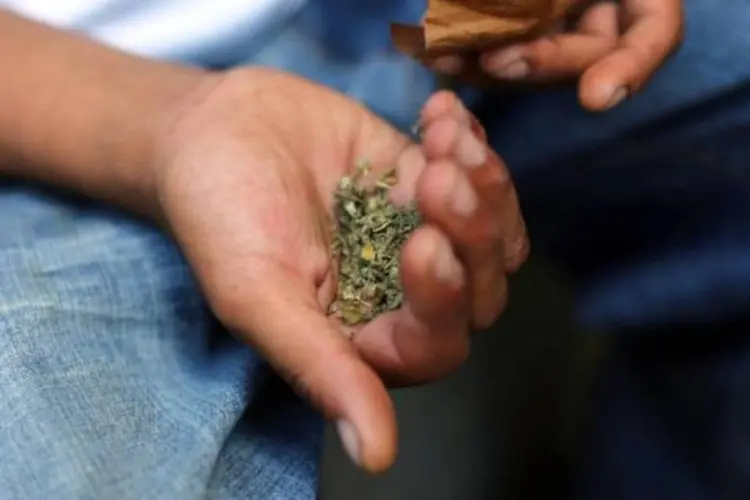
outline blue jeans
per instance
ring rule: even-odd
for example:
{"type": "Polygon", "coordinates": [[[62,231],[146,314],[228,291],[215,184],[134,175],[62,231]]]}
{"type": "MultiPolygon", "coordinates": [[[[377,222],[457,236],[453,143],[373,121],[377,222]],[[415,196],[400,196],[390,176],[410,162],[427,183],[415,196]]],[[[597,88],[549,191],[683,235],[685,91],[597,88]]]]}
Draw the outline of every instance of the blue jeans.
{"type": "Polygon", "coordinates": [[[0,192],[0,212],[3,216],[0,243],[0,447],[0,499],[50,499],[307,499],[314,498],[321,425],[315,414],[272,379],[266,366],[254,353],[227,335],[211,317],[178,251],[168,240],[151,228],[90,204],[18,186],[4,186],[0,192]]]}
{"type": "MultiPolygon", "coordinates": [[[[687,43],[643,93],[609,114],[594,117],[579,110],[572,89],[528,95],[471,96],[514,174],[536,247],[565,267],[576,285],[580,321],[613,335],[615,348],[602,374],[576,499],[747,498],[750,490],[750,338],[745,332],[744,307],[750,297],[750,156],[743,127],[750,122],[750,67],[745,60],[750,48],[750,8],[744,0],[687,0],[687,43]]],[[[254,353],[226,335],[208,312],[182,258],[171,242],[153,229],[96,205],[18,184],[0,186],[0,453],[0,497],[13,499],[148,498],[314,499],[321,426],[319,419],[283,387],[254,353]]],[[[359,99],[400,126],[410,125],[433,84],[430,74],[389,51],[383,34],[389,19],[415,19],[419,5],[401,0],[318,0],[283,30],[270,34],[249,61],[286,68],[331,85],[359,99]]]]}

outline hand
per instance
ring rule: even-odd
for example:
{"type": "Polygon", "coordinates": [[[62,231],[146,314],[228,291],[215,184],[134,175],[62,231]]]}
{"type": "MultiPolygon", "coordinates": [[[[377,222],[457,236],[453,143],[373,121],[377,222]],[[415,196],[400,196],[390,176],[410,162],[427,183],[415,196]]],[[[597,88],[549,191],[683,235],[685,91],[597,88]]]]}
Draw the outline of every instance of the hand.
{"type": "Polygon", "coordinates": [[[506,301],[506,274],[520,266],[529,248],[515,193],[503,163],[487,148],[480,128],[452,93],[435,94],[423,109],[424,143],[420,147],[349,99],[304,80],[275,71],[242,69],[230,73],[184,111],[158,147],[156,188],[163,218],[181,246],[215,314],[231,331],[257,349],[290,383],[337,424],[346,449],[357,463],[371,471],[382,471],[394,461],[397,438],[393,407],[384,384],[422,383],[448,373],[462,363],[468,354],[471,327],[486,327],[498,317],[506,301]],[[339,179],[363,157],[380,166],[398,165],[399,183],[393,195],[401,201],[416,198],[426,221],[404,246],[401,259],[406,301],[402,309],[385,314],[359,329],[351,341],[325,312],[336,291],[335,265],[328,250],[332,196],[339,179]]]}
{"type": "MultiPolygon", "coordinates": [[[[485,53],[481,58],[481,66],[489,74],[501,80],[511,81],[548,82],[580,77],[579,95],[581,103],[588,109],[598,111],[610,109],[641,88],[679,43],[682,32],[682,0],[622,0],[621,2],[607,1],[594,3],[585,9],[572,30],[555,33],[528,43],[503,48],[485,53]]],[[[441,66],[457,70],[461,63],[443,61],[441,66]]],[[[587,0],[573,0],[579,3],[592,3],[587,0]]]]}

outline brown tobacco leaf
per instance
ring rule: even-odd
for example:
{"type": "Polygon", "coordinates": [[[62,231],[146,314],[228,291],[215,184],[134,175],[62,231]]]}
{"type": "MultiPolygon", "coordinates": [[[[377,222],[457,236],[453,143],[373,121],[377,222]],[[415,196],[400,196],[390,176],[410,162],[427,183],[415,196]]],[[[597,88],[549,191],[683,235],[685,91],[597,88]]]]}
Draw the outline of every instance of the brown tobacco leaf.
{"type": "MultiPolygon", "coordinates": [[[[473,56],[486,49],[532,39],[548,32],[568,15],[575,4],[580,4],[580,0],[428,0],[428,7],[420,27],[394,23],[391,27],[391,36],[394,43],[401,52],[426,64],[441,56],[458,54],[473,56]]],[[[470,68],[463,73],[469,80],[478,78],[475,72],[480,68],[470,68]]]]}
{"type": "Polygon", "coordinates": [[[391,200],[390,191],[396,180],[395,171],[391,170],[377,176],[371,184],[364,181],[370,176],[370,164],[362,161],[353,175],[342,178],[334,195],[335,205],[335,223],[333,228],[332,253],[338,264],[338,285],[336,297],[328,312],[349,327],[367,322],[381,314],[399,308],[404,300],[400,276],[400,261],[401,249],[411,234],[419,226],[420,216],[414,204],[403,207],[396,206],[391,200]]]}

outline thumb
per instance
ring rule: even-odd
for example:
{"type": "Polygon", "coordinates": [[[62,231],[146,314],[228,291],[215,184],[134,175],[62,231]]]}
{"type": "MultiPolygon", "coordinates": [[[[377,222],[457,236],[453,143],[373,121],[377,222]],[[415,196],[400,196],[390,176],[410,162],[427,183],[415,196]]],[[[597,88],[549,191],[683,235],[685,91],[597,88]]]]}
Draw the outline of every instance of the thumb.
{"type": "Polygon", "coordinates": [[[299,394],[320,410],[335,423],[344,448],[353,461],[359,466],[373,473],[384,471],[391,466],[395,458],[397,445],[397,433],[394,408],[384,385],[376,373],[363,361],[337,324],[326,316],[315,297],[315,290],[287,273],[279,272],[264,276],[258,282],[274,285],[272,290],[265,286],[262,293],[245,301],[239,330],[242,336],[259,351],[299,394]]]}

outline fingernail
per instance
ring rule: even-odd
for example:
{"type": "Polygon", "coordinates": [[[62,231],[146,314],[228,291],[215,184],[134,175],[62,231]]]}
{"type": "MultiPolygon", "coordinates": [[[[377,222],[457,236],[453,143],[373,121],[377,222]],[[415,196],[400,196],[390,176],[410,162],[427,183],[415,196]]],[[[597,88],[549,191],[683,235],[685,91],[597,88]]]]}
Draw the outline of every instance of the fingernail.
{"type": "Polygon", "coordinates": [[[524,78],[530,73],[530,65],[524,58],[524,52],[523,47],[515,46],[499,51],[484,59],[484,69],[499,78],[512,80],[524,78]]]}
{"type": "Polygon", "coordinates": [[[459,263],[446,243],[440,241],[436,245],[433,257],[434,272],[439,281],[449,284],[457,283],[460,279],[461,275],[461,269],[459,263]]]}
{"type": "Polygon", "coordinates": [[[512,46],[489,54],[482,58],[482,64],[486,71],[495,72],[504,68],[523,59],[523,48],[519,46],[512,46]]]}
{"type": "Polygon", "coordinates": [[[471,168],[479,167],[485,164],[487,160],[487,148],[476,136],[469,127],[465,127],[461,132],[456,145],[456,159],[465,166],[471,168]]]}
{"type": "Polygon", "coordinates": [[[360,452],[360,445],[358,433],[353,425],[347,421],[343,420],[339,420],[336,425],[337,431],[345,451],[349,457],[356,465],[360,465],[361,461],[360,452]]]}
{"type": "Polygon", "coordinates": [[[454,75],[460,72],[462,68],[463,64],[461,58],[457,56],[443,56],[435,59],[431,64],[432,68],[437,72],[454,75]]]}
{"type": "Polygon", "coordinates": [[[464,217],[470,217],[477,209],[479,205],[479,201],[474,189],[467,178],[459,172],[453,185],[451,204],[453,212],[458,215],[464,217]]]}
{"type": "Polygon", "coordinates": [[[606,105],[606,109],[610,109],[616,106],[622,102],[628,95],[628,91],[626,87],[617,87],[612,93],[606,105]]]}
{"type": "Polygon", "coordinates": [[[494,75],[499,78],[509,80],[517,80],[525,78],[530,74],[530,65],[524,60],[519,60],[494,71],[494,75]]]}

